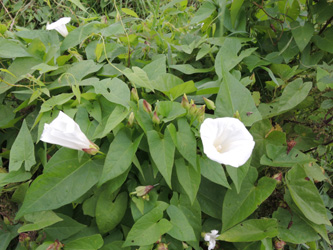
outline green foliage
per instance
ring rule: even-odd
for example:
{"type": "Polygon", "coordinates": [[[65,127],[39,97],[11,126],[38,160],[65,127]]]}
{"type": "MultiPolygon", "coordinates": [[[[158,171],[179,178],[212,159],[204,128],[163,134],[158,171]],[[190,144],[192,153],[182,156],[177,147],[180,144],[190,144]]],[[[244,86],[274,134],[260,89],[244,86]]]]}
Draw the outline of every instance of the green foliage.
{"type": "MultiPolygon", "coordinates": [[[[203,235],[213,230],[219,230],[215,249],[272,249],[281,240],[291,249],[330,249],[332,242],[332,165],[333,80],[332,53],[333,28],[332,23],[333,6],[331,1],[274,0],[262,1],[189,1],[185,0],[163,1],[48,1],[38,0],[30,3],[23,1],[0,1],[0,43],[0,195],[0,249],[52,249],[107,249],[158,249],[164,243],[171,249],[208,249],[203,235]],[[200,126],[204,118],[235,117],[242,121],[254,138],[255,147],[249,160],[238,168],[222,165],[205,157],[200,136],[200,126]],[[99,147],[99,153],[93,155],[40,141],[44,126],[55,119],[60,110],[73,118],[85,135],[99,147]],[[64,38],[54,30],[45,30],[46,24],[64,16],[72,17],[67,27],[69,34],[64,38]],[[215,108],[206,109],[204,97],[213,102],[215,108]]],[[[65,138],[73,140],[69,132],[65,138]]]]}

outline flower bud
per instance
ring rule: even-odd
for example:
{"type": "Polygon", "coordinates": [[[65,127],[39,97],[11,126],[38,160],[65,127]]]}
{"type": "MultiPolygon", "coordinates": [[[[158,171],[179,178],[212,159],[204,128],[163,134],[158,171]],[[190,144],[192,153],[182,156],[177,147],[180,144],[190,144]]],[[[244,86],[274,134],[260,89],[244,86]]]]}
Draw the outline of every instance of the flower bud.
{"type": "Polygon", "coordinates": [[[144,111],[150,114],[151,112],[152,114],[152,106],[145,100],[143,100],[143,107],[144,111]]]}
{"type": "Polygon", "coordinates": [[[204,97],[203,98],[204,100],[206,105],[209,110],[215,110],[216,108],[215,103],[212,101],[204,97]]]}
{"type": "Polygon", "coordinates": [[[283,241],[279,240],[275,240],[274,242],[274,246],[276,250],[283,250],[285,245],[287,244],[283,241]]]}
{"type": "Polygon", "coordinates": [[[241,118],[238,110],[234,113],[233,117],[239,119],[241,122],[241,118]]]}
{"type": "Polygon", "coordinates": [[[27,234],[29,233],[20,233],[19,236],[19,242],[28,242],[30,239],[29,235],[27,234]]]}
{"type": "Polygon", "coordinates": [[[272,179],[275,179],[279,185],[282,181],[283,174],[282,173],[282,172],[280,172],[272,176],[272,179]]]}
{"type": "Polygon", "coordinates": [[[135,195],[139,197],[147,195],[154,187],[158,185],[157,183],[156,185],[140,186],[139,186],[135,188],[135,192],[131,192],[130,195],[135,195]]]}
{"type": "Polygon", "coordinates": [[[7,216],[3,216],[3,221],[5,225],[11,225],[12,224],[10,220],[7,216]]]}
{"type": "Polygon", "coordinates": [[[129,116],[127,125],[130,127],[132,127],[133,126],[135,117],[133,112],[131,112],[129,116]]]}
{"type": "Polygon", "coordinates": [[[204,121],[205,115],[205,105],[201,106],[197,111],[197,118],[200,123],[202,123],[204,121]]]}
{"type": "Polygon", "coordinates": [[[49,246],[46,250],[59,250],[63,248],[64,246],[65,245],[60,242],[58,241],[60,240],[56,240],[54,243],[49,246]]]}
{"type": "Polygon", "coordinates": [[[181,102],[182,107],[186,109],[187,110],[189,110],[190,106],[190,104],[186,95],[187,94],[184,94],[181,102]]]}
{"type": "Polygon", "coordinates": [[[189,115],[193,117],[196,117],[198,109],[197,108],[195,104],[191,104],[189,109],[188,112],[189,110],[189,115]]]}
{"type": "Polygon", "coordinates": [[[83,148],[82,150],[87,153],[91,155],[94,155],[99,152],[99,147],[95,144],[89,140],[90,143],[89,148],[83,148]]]}
{"type": "Polygon", "coordinates": [[[158,116],[156,111],[155,110],[152,118],[153,123],[158,125],[159,123],[160,125],[160,120],[158,116]]]}
{"type": "Polygon", "coordinates": [[[139,100],[139,98],[138,93],[136,88],[132,88],[131,93],[131,100],[135,101],[136,102],[140,101],[139,100]]]}
{"type": "Polygon", "coordinates": [[[251,84],[251,85],[255,83],[256,79],[255,78],[255,74],[254,73],[250,76],[251,84]]]}
{"type": "Polygon", "coordinates": [[[159,243],[157,246],[156,250],[168,250],[168,244],[164,243],[159,243]]]}

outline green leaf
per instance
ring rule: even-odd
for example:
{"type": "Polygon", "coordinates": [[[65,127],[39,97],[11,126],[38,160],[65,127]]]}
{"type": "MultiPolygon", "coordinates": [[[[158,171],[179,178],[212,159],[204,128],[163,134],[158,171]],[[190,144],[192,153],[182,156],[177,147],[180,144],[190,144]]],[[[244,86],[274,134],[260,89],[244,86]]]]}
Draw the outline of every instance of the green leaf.
{"type": "Polygon", "coordinates": [[[101,56],[104,51],[104,44],[100,43],[99,42],[96,46],[96,47],[95,51],[96,61],[100,61],[99,60],[101,56]]]}
{"type": "Polygon", "coordinates": [[[125,172],[131,165],[134,156],[137,150],[139,144],[144,134],[141,135],[132,142],[129,131],[125,128],[118,132],[115,138],[110,145],[109,150],[106,157],[102,175],[101,179],[99,181],[99,185],[100,185],[119,176],[125,172]]]}
{"type": "Polygon", "coordinates": [[[225,172],[221,164],[218,163],[207,158],[200,157],[199,160],[200,167],[201,173],[204,177],[213,182],[220,185],[225,187],[230,188],[225,172]]]}
{"type": "Polygon", "coordinates": [[[290,192],[291,197],[297,206],[302,212],[306,218],[316,224],[322,224],[331,225],[331,224],[327,217],[326,210],[324,204],[316,187],[312,181],[306,180],[306,174],[304,170],[300,167],[296,165],[288,172],[286,178],[286,182],[290,192]]]}
{"type": "Polygon", "coordinates": [[[261,203],[265,200],[271,195],[275,188],[276,184],[276,180],[266,177],[262,177],[256,186],[254,184],[255,179],[246,179],[243,183],[241,189],[238,194],[233,185],[231,190],[228,190],[224,199],[222,211],[222,218],[223,232],[245,219],[255,211],[261,203]]]}
{"type": "Polygon", "coordinates": [[[81,0],[69,0],[69,1],[81,9],[82,11],[87,12],[86,8],[84,7],[80,1],[81,0]]]}
{"type": "Polygon", "coordinates": [[[287,85],[284,90],[281,96],[275,99],[273,103],[265,104],[266,103],[261,103],[258,108],[263,118],[268,118],[279,115],[288,111],[295,107],[304,100],[307,96],[312,87],[312,83],[310,82],[303,83],[302,78],[298,78],[287,85]]]}
{"type": "Polygon", "coordinates": [[[55,70],[54,75],[56,72],[58,76],[59,73],[62,73],[61,77],[56,80],[51,84],[47,88],[51,90],[56,89],[62,87],[82,85],[83,86],[88,85],[92,85],[94,86],[99,82],[97,78],[91,78],[91,79],[95,80],[91,83],[89,83],[90,78],[84,79],[88,81],[88,83],[83,81],[83,77],[84,78],[89,75],[98,71],[102,68],[103,64],[98,64],[92,60],[84,60],[71,64],[70,67],[65,71],[67,72],[59,72],[58,74],[55,70]]]}
{"type": "Polygon", "coordinates": [[[102,237],[100,234],[96,234],[94,235],[88,236],[76,239],[68,243],[66,243],[66,250],[95,250],[100,249],[103,245],[104,242],[102,237]]]}
{"type": "Polygon", "coordinates": [[[170,222],[163,218],[163,211],[167,209],[169,205],[163,202],[158,202],[156,207],[149,212],[144,215],[139,219],[134,224],[128,234],[125,242],[122,247],[133,246],[144,246],[152,244],[156,242],[160,237],[162,235],[169,231],[172,227],[172,224],[170,222]]]}
{"type": "Polygon", "coordinates": [[[250,167],[250,160],[248,160],[245,164],[237,168],[227,165],[226,168],[227,171],[234,184],[238,194],[240,191],[241,186],[244,179],[247,175],[250,167]]]}
{"type": "Polygon", "coordinates": [[[252,162],[251,162],[253,166],[256,166],[260,164],[260,159],[262,156],[266,151],[266,147],[268,144],[272,144],[281,146],[286,143],[286,134],[280,131],[274,131],[270,121],[268,120],[264,120],[259,122],[258,122],[253,125],[250,130],[251,135],[252,134],[255,141],[255,147],[252,153],[252,162]]]}
{"type": "Polygon", "coordinates": [[[271,67],[271,69],[273,73],[278,75],[283,81],[286,81],[293,77],[296,73],[298,66],[295,66],[291,68],[286,64],[272,64],[271,67]]]}
{"type": "Polygon", "coordinates": [[[203,212],[208,215],[219,220],[221,220],[222,214],[221,216],[222,208],[222,203],[227,189],[219,185],[209,181],[209,180],[205,178],[201,178],[201,181],[199,189],[197,196],[198,201],[199,201],[202,212],[203,212]]]}
{"type": "Polygon", "coordinates": [[[265,165],[279,167],[291,167],[295,165],[296,164],[303,164],[308,163],[316,161],[308,155],[304,154],[298,150],[294,148],[288,153],[287,152],[287,147],[285,146],[281,146],[270,144],[269,143],[266,147],[267,156],[263,155],[260,161],[260,164],[265,165]]]}
{"type": "Polygon", "coordinates": [[[121,80],[117,78],[113,78],[113,79],[108,78],[101,81],[95,84],[94,85],[94,89],[95,87],[96,94],[102,94],[105,98],[111,102],[122,105],[123,106],[127,108],[129,107],[130,95],[130,91],[127,85],[121,80]]]}
{"type": "Polygon", "coordinates": [[[161,138],[161,135],[157,132],[153,130],[147,132],[147,136],[150,154],[152,158],[158,169],[164,178],[167,184],[171,187],[171,178],[174,160],[175,146],[171,137],[169,130],[165,130],[165,134],[163,138],[161,138]]]}
{"type": "Polygon", "coordinates": [[[220,80],[225,73],[222,71],[228,72],[232,69],[238,64],[246,57],[250,56],[256,49],[257,48],[252,48],[244,50],[240,53],[239,52],[242,47],[242,43],[241,45],[242,40],[238,38],[226,38],[223,43],[219,51],[216,56],[215,63],[215,70],[220,80]]]}
{"type": "Polygon", "coordinates": [[[167,209],[167,214],[169,215],[171,224],[173,226],[169,232],[168,230],[168,234],[176,239],[180,240],[181,241],[196,241],[196,237],[193,229],[187,218],[181,209],[173,205],[170,205],[167,209]]]}
{"type": "Polygon", "coordinates": [[[155,89],[161,91],[170,97],[170,90],[180,84],[184,83],[183,80],[178,77],[174,75],[169,73],[158,75],[156,79],[151,81],[151,83],[154,88],[155,89]]]}
{"type": "Polygon", "coordinates": [[[243,4],[244,0],[236,0],[232,1],[232,2],[230,10],[230,14],[231,18],[232,26],[235,27],[235,24],[239,11],[243,4]]]}
{"type": "Polygon", "coordinates": [[[225,232],[220,235],[217,239],[226,241],[231,242],[243,242],[258,241],[267,238],[272,238],[278,235],[278,225],[276,219],[269,219],[265,218],[263,219],[253,219],[245,221],[232,228],[225,232]]]}
{"type": "Polygon", "coordinates": [[[68,216],[61,214],[56,214],[63,220],[61,221],[56,223],[44,229],[44,230],[48,236],[54,240],[58,239],[59,240],[61,241],[68,238],[84,229],[86,225],[80,223],[68,216]]]}
{"type": "Polygon", "coordinates": [[[197,11],[194,16],[191,20],[190,24],[195,24],[203,21],[212,15],[216,9],[215,5],[210,2],[203,2],[203,3],[197,11]]]}
{"type": "Polygon", "coordinates": [[[20,233],[30,231],[36,231],[46,227],[54,224],[63,220],[52,211],[41,211],[43,212],[39,212],[28,214],[24,217],[27,221],[32,222],[34,223],[32,224],[26,224],[21,227],[18,229],[18,233],[20,233]]]}
{"type": "Polygon", "coordinates": [[[102,121],[97,127],[94,133],[93,138],[102,138],[106,136],[110,133],[110,131],[117,127],[128,115],[129,111],[124,107],[120,105],[116,105],[109,116],[104,117],[102,121]]]}
{"type": "Polygon", "coordinates": [[[305,22],[304,26],[301,26],[298,22],[294,22],[290,24],[292,28],[291,31],[296,43],[299,48],[300,52],[301,50],[301,53],[310,41],[314,33],[314,29],[313,24],[309,22],[305,22]]]}
{"type": "Polygon", "coordinates": [[[17,42],[2,38],[1,36],[0,38],[0,57],[3,58],[7,58],[26,57],[31,57],[31,56],[26,50],[26,49],[17,42]]]}
{"type": "Polygon", "coordinates": [[[14,183],[21,182],[25,181],[31,178],[31,174],[30,172],[26,172],[23,168],[21,168],[17,171],[12,171],[9,173],[0,173],[0,187],[2,187],[10,183],[14,183]]]}
{"type": "Polygon", "coordinates": [[[284,197],[285,200],[293,213],[297,213],[298,216],[305,222],[315,230],[326,242],[330,244],[330,242],[325,224],[323,224],[319,225],[307,219],[294,202],[290,194],[290,192],[287,188],[284,197]]]}
{"type": "Polygon", "coordinates": [[[53,71],[59,68],[57,67],[59,66],[51,66],[45,63],[42,63],[37,65],[33,67],[32,68],[32,69],[37,70],[39,70],[40,74],[43,74],[48,72],[53,71]]]}
{"type": "Polygon", "coordinates": [[[183,158],[182,158],[175,160],[175,164],[177,176],[180,184],[183,188],[188,196],[191,202],[191,204],[193,204],[196,198],[197,193],[199,188],[201,178],[200,173],[200,171],[197,171],[193,166],[186,164],[183,158]]]}
{"type": "Polygon", "coordinates": [[[182,118],[177,120],[178,130],[176,134],[177,136],[177,141],[176,145],[177,149],[184,158],[196,169],[197,164],[196,163],[196,152],[197,146],[196,139],[193,133],[189,124],[188,123],[186,118],[182,118]]]}
{"type": "Polygon", "coordinates": [[[171,100],[175,100],[178,97],[184,94],[186,94],[191,93],[197,91],[197,89],[193,81],[189,81],[178,85],[172,88],[168,91],[163,92],[169,96],[171,100]]]}
{"type": "Polygon", "coordinates": [[[199,51],[198,52],[195,60],[197,61],[204,57],[206,55],[212,50],[210,46],[211,45],[209,45],[205,43],[203,44],[202,45],[199,51]]]}
{"type": "Polygon", "coordinates": [[[300,244],[308,242],[315,241],[319,239],[319,237],[316,231],[299,217],[295,212],[291,214],[288,210],[279,207],[277,211],[273,213],[273,218],[278,219],[278,232],[279,230],[278,238],[284,241],[289,242],[296,244],[300,244]],[[290,227],[291,221],[292,223],[290,227]]]}
{"type": "Polygon", "coordinates": [[[20,169],[23,163],[24,163],[24,168],[26,171],[30,171],[31,167],[37,162],[35,160],[34,145],[30,132],[28,128],[25,119],[22,124],[21,128],[11,148],[9,166],[9,171],[16,171],[20,169]]]}
{"type": "MultiPolygon", "coordinates": [[[[108,27],[102,29],[100,32],[104,37],[113,36],[121,34],[124,34],[124,30],[123,27],[120,22],[110,24],[108,27]]],[[[107,43],[106,46],[107,48],[107,43]]]]}
{"type": "Polygon", "coordinates": [[[121,11],[128,15],[138,18],[139,18],[137,14],[132,10],[127,8],[121,8],[121,11]]]}
{"type": "Polygon", "coordinates": [[[0,249],[4,249],[2,250],[9,249],[6,247],[8,247],[12,239],[14,239],[18,234],[17,230],[21,225],[22,224],[18,224],[14,226],[10,225],[6,225],[5,223],[1,222],[0,225],[1,225],[0,236],[0,249]]]}
{"type": "Polygon", "coordinates": [[[9,122],[15,118],[14,108],[4,105],[0,105],[0,128],[6,127],[9,122]]]}
{"type": "Polygon", "coordinates": [[[251,126],[253,123],[262,119],[260,113],[256,107],[250,91],[240,82],[232,75],[228,72],[223,69],[223,78],[221,86],[215,102],[216,106],[215,115],[218,117],[232,117],[238,112],[240,116],[241,120],[245,126],[251,126]]]}
{"type": "Polygon", "coordinates": [[[323,32],[324,37],[319,36],[317,35],[313,37],[313,40],[316,46],[317,44],[318,48],[324,51],[331,53],[333,53],[333,28],[331,27],[327,29],[325,30],[327,31],[323,32]]]}
{"type": "Polygon", "coordinates": [[[41,109],[40,111],[41,113],[46,112],[52,110],[55,106],[64,104],[66,103],[73,98],[74,94],[69,93],[66,93],[62,94],[56,95],[52,97],[46,101],[41,105],[41,109]]]}
{"type": "MultiPolygon", "coordinates": [[[[25,78],[26,74],[31,74],[36,70],[32,69],[35,65],[42,63],[42,60],[38,58],[29,57],[25,57],[23,58],[16,58],[10,65],[7,70],[12,73],[11,74],[5,73],[3,80],[11,84],[14,84],[25,78]]],[[[7,85],[6,83],[2,82],[0,82],[0,94],[4,93],[12,87],[11,85],[7,85]]]]}
{"type": "Polygon", "coordinates": [[[104,27],[97,22],[91,22],[77,28],[69,33],[65,38],[62,43],[60,48],[62,52],[70,48],[74,47],[82,42],[86,39],[93,33],[97,33],[102,29],[100,28],[104,27]]]}
{"type": "Polygon", "coordinates": [[[131,108],[133,111],[136,120],[145,133],[148,131],[153,129],[153,126],[152,119],[148,113],[144,111],[143,106],[143,99],[140,99],[138,104],[136,104],[133,102],[130,103],[131,108]]]}
{"type": "Polygon", "coordinates": [[[100,194],[96,207],[96,222],[101,233],[103,234],[108,232],[115,228],[120,222],[124,216],[126,211],[128,196],[127,192],[123,192],[118,195],[113,202],[113,196],[111,192],[107,189],[100,194]]]}
{"type": "Polygon", "coordinates": [[[155,80],[159,78],[159,76],[166,74],[166,59],[165,55],[161,54],[163,55],[158,55],[153,61],[143,67],[143,69],[147,74],[148,78],[151,80],[155,80]]]}
{"type": "Polygon", "coordinates": [[[166,123],[171,121],[186,114],[186,110],[182,107],[180,103],[176,102],[168,101],[161,101],[156,104],[156,106],[158,115],[162,115],[163,116],[162,121],[166,123]]]}
{"type": "Polygon", "coordinates": [[[74,201],[87,192],[91,187],[97,183],[101,173],[101,165],[96,161],[92,160],[85,154],[79,162],[78,152],[70,149],[62,148],[53,156],[46,166],[43,174],[37,177],[30,186],[26,194],[23,204],[17,214],[17,218],[29,213],[55,209],[74,201]]]}
{"type": "Polygon", "coordinates": [[[214,67],[206,68],[195,68],[190,64],[179,64],[177,65],[169,65],[170,68],[175,69],[183,73],[184,74],[189,75],[199,73],[205,73],[210,72],[214,70],[214,67]]]}
{"type": "Polygon", "coordinates": [[[139,87],[146,88],[153,91],[154,89],[150,81],[146,72],[140,68],[135,66],[131,68],[133,69],[127,69],[123,71],[125,76],[130,80],[134,87],[139,87]]]}

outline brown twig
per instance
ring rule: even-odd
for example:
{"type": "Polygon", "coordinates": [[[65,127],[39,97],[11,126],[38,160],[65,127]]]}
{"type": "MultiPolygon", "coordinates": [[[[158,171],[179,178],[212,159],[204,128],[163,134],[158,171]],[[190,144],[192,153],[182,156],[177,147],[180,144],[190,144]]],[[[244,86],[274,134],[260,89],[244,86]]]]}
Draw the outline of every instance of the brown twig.
{"type": "MultiPolygon", "coordinates": [[[[281,28],[281,32],[279,38],[278,36],[277,42],[273,42],[272,38],[270,36],[271,41],[275,47],[280,40],[284,32],[283,28],[283,24],[285,21],[284,19],[283,21],[278,18],[276,18],[272,16],[265,10],[263,4],[264,6],[264,2],[263,0],[261,5],[255,2],[252,3],[257,6],[260,9],[269,17],[274,20],[278,22],[281,28]]],[[[273,30],[276,34],[276,30],[273,29],[273,30]]],[[[272,28],[272,25],[269,26],[272,28]]],[[[269,36],[271,35],[268,32],[269,36]]]]}
{"type": "Polygon", "coordinates": [[[318,34],[319,34],[319,35],[323,33],[323,32],[327,27],[333,20],[333,16],[330,17],[330,18],[321,29],[318,34]]]}
{"type": "Polygon", "coordinates": [[[0,0],[1,3],[7,13],[12,21],[13,23],[14,20],[10,13],[3,3],[3,2],[4,1],[0,0]]]}

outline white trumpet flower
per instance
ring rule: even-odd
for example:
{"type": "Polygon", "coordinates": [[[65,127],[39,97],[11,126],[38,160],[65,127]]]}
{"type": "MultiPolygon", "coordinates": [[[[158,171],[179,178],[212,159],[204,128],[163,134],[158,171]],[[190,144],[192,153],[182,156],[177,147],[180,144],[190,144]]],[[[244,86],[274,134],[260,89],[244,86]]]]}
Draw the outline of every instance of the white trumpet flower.
{"type": "Polygon", "coordinates": [[[243,166],[250,157],[252,153],[255,143],[252,136],[241,121],[235,118],[227,118],[219,118],[213,119],[209,118],[205,119],[200,128],[200,134],[203,145],[203,149],[208,158],[221,164],[229,165],[235,167],[243,166]]]}
{"type": "Polygon", "coordinates": [[[58,145],[77,150],[82,150],[88,153],[93,155],[97,153],[99,149],[99,147],[88,139],[84,133],[81,130],[78,124],[71,118],[62,112],[60,112],[56,119],[55,119],[49,124],[44,124],[44,129],[41,136],[40,140],[49,143],[58,145]]]}
{"type": "Polygon", "coordinates": [[[46,29],[49,30],[54,30],[54,29],[60,33],[63,37],[66,37],[68,35],[68,31],[66,25],[66,24],[70,22],[71,18],[69,17],[65,17],[61,18],[55,22],[51,23],[52,24],[47,23],[46,29]]]}

